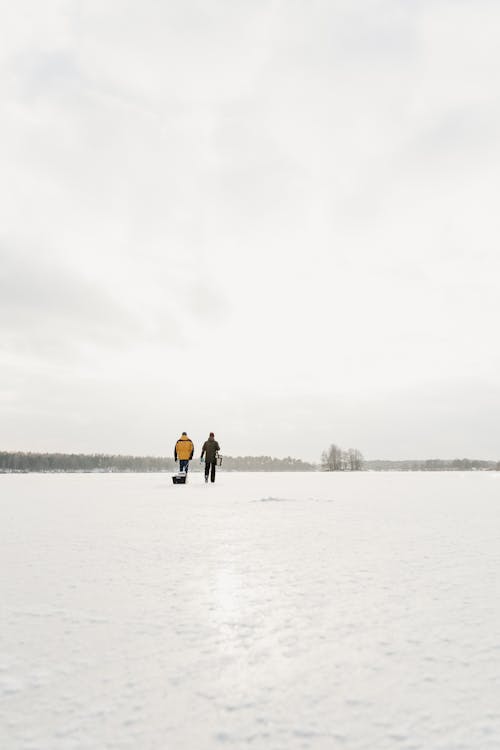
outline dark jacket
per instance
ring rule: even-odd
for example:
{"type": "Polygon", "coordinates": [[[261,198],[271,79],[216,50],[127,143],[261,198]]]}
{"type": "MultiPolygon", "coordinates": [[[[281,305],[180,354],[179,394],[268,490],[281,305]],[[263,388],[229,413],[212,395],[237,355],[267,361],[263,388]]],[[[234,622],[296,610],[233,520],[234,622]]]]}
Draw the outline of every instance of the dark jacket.
{"type": "Polygon", "coordinates": [[[207,441],[203,444],[201,456],[202,459],[205,453],[205,463],[215,463],[216,457],[217,452],[220,451],[220,447],[217,441],[213,438],[209,437],[207,441]]]}

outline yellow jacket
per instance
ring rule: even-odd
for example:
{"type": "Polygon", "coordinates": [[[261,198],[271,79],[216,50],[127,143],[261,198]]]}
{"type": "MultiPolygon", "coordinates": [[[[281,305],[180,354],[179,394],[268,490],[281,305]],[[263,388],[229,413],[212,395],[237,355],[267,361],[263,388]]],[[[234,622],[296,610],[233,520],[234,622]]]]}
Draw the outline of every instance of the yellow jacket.
{"type": "Polygon", "coordinates": [[[186,435],[182,435],[177,442],[175,446],[174,455],[174,460],[188,460],[192,459],[194,452],[194,446],[191,440],[186,435]]]}

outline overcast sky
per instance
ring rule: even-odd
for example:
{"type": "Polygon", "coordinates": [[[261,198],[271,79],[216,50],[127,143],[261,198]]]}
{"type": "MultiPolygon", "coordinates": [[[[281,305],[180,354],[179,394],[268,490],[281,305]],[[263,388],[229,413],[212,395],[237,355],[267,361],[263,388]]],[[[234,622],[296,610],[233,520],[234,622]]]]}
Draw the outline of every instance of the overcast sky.
{"type": "Polygon", "coordinates": [[[0,5],[0,449],[169,455],[181,430],[188,431],[198,447],[213,429],[225,454],[268,454],[317,460],[330,442],[360,449],[367,458],[500,457],[500,257],[499,253],[500,95],[500,3],[490,0],[49,0],[18,0],[0,5]]]}

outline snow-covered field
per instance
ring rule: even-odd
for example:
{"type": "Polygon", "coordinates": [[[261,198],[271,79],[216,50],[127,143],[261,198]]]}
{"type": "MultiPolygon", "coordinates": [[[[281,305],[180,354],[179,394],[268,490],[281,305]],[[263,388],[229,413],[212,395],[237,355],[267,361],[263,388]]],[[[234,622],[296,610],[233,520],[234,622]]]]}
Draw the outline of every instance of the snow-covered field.
{"type": "Polygon", "coordinates": [[[205,485],[198,473],[187,486],[173,486],[169,475],[0,475],[0,747],[4,750],[132,749],[137,750],[209,750],[213,748],[393,750],[499,750],[500,741],[500,478],[496,473],[398,474],[220,474],[215,485],[205,485]]]}

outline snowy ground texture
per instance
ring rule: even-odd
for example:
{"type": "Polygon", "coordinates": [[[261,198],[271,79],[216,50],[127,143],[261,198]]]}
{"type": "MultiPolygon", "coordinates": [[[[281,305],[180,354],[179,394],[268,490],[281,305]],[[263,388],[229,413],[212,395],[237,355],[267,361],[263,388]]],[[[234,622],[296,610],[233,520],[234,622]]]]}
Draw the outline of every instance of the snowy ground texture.
{"type": "Polygon", "coordinates": [[[495,473],[399,474],[219,474],[216,485],[207,485],[195,474],[187,486],[173,486],[169,475],[0,475],[0,747],[4,750],[209,750],[213,748],[393,750],[499,750],[500,741],[500,477],[495,473]]]}

